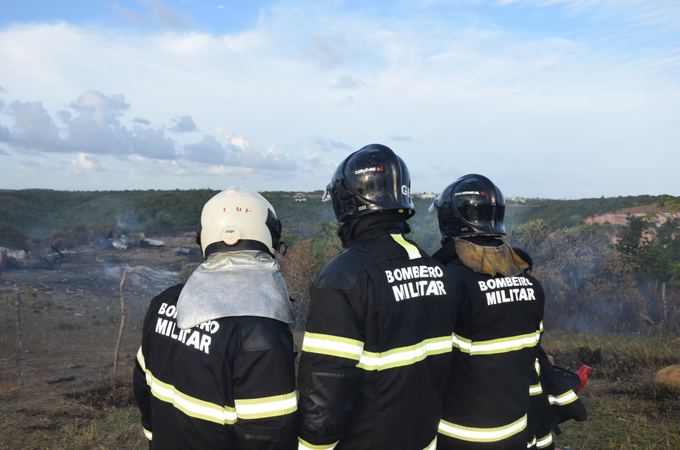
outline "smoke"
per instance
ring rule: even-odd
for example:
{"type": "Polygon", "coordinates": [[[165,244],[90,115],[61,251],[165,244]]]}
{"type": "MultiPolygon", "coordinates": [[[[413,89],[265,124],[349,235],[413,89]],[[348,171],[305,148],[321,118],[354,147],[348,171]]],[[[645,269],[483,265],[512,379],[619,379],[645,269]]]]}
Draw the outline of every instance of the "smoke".
{"type": "Polygon", "coordinates": [[[132,266],[127,264],[114,265],[104,262],[104,276],[109,279],[122,281],[123,271],[127,271],[126,282],[126,286],[130,288],[148,292],[155,295],[178,283],[178,279],[179,271],[172,271],[156,267],[144,266],[132,266]]]}

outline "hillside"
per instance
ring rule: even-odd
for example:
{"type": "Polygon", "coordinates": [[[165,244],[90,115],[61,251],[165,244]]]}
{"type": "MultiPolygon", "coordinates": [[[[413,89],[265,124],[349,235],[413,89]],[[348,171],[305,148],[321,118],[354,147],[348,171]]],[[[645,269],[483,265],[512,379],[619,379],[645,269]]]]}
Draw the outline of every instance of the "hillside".
{"type": "MultiPolygon", "coordinates": [[[[219,191],[206,189],[201,190],[147,191],[63,191],[41,190],[0,190],[0,225],[6,224],[16,233],[44,238],[59,230],[81,225],[89,229],[101,228],[105,225],[120,232],[151,232],[180,227],[194,226],[198,224],[203,204],[219,191]]],[[[625,209],[643,205],[650,206],[662,198],[653,196],[607,198],[571,200],[550,200],[532,199],[520,201],[508,201],[506,212],[506,227],[510,230],[523,223],[540,218],[546,221],[552,230],[593,222],[600,223],[607,220],[611,223],[621,223],[621,216],[625,220],[625,209]],[[587,218],[623,211],[616,214],[617,220],[587,218]]],[[[284,232],[308,239],[321,223],[334,221],[331,202],[321,202],[322,191],[302,193],[277,191],[261,193],[274,207],[284,227],[284,232]]],[[[433,200],[415,197],[414,202],[417,213],[410,221],[414,238],[428,250],[433,250],[439,243],[436,215],[426,212],[433,200]]]]}

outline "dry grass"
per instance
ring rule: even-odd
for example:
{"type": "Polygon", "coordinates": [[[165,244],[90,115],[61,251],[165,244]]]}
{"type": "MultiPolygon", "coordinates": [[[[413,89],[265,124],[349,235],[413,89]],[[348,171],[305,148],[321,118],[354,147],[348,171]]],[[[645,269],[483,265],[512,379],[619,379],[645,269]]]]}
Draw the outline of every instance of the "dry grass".
{"type": "Polygon", "coordinates": [[[70,389],[64,385],[34,388],[21,392],[16,391],[0,397],[0,415],[4,418],[0,423],[0,449],[114,449],[129,450],[146,448],[146,441],[141,432],[138,411],[133,404],[128,373],[121,377],[106,377],[93,383],[80,383],[70,389]]]}
{"type": "Polygon", "coordinates": [[[582,334],[548,334],[544,341],[545,351],[559,357],[568,354],[575,356],[568,367],[575,371],[584,363],[593,367],[588,383],[580,395],[591,407],[592,411],[587,421],[582,423],[570,422],[560,425],[564,433],[556,438],[557,447],[570,446],[572,450],[593,449],[680,449],[680,390],[658,385],[653,382],[655,374],[665,366],[680,363],[680,347],[675,342],[676,337],[646,337],[634,335],[623,335],[609,336],[582,334]]]}

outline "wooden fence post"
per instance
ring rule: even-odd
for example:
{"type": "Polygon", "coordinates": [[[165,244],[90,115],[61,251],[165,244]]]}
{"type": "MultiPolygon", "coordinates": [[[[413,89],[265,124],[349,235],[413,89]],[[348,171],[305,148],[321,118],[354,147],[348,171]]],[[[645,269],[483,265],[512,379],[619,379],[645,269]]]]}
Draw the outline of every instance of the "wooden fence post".
{"type": "Polygon", "coordinates": [[[113,370],[113,374],[117,374],[118,366],[118,358],[119,350],[121,345],[126,315],[125,316],[124,297],[124,286],[126,279],[127,272],[128,271],[124,270],[122,280],[120,284],[121,300],[120,299],[121,306],[121,310],[122,314],[120,327],[119,329],[119,333],[115,350],[113,370]]]}
{"type": "Polygon", "coordinates": [[[21,364],[21,358],[22,336],[22,326],[21,305],[22,301],[20,296],[18,293],[16,298],[17,314],[17,332],[16,355],[16,360],[18,375],[19,388],[22,392],[24,388],[24,379],[21,364]]]}

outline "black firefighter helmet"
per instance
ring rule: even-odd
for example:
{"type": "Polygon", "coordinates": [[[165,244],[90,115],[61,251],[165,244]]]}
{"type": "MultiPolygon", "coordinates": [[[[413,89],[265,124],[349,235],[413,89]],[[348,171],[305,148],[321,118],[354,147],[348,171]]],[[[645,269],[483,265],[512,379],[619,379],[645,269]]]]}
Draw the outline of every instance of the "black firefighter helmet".
{"type": "Polygon", "coordinates": [[[505,235],[506,231],[504,226],[505,200],[501,191],[493,182],[484,176],[476,174],[468,174],[460,178],[448,186],[435,200],[430,208],[430,212],[437,211],[439,226],[443,239],[464,236],[482,235],[493,236],[505,235]]]}
{"type": "Polygon", "coordinates": [[[388,147],[378,144],[372,144],[364,147],[348,156],[338,167],[326,191],[326,195],[330,195],[338,222],[343,225],[352,220],[370,213],[389,210],[405,211],[407,219],[415,213],[414,207],[410,194],[410,177],[408,169],[403,160],[388,147]]]}

